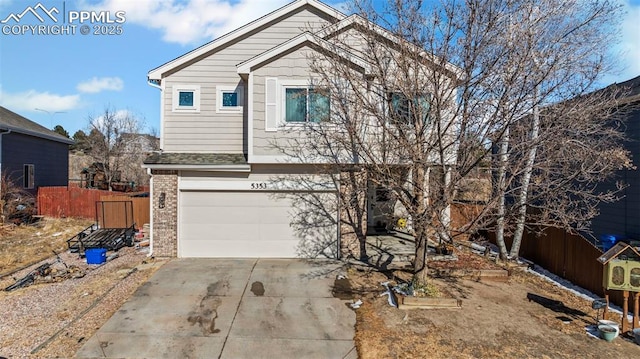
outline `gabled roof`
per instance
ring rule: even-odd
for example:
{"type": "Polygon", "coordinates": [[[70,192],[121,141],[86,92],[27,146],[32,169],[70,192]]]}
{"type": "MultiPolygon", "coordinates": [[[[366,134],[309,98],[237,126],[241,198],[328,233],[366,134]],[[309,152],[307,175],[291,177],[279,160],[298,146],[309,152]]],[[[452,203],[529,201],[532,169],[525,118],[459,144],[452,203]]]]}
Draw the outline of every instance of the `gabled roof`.
{"type": "Polygon", "coordinates": [[[268,61],[290,50],[307,43],[312,43],[326,50],[334,53],[363,69],[366,75],[370,73],[370,65],[362,58],[342,48],[336,46],[323,39],[316,35],[309,32],[305,32],[297,36],[238,65],[237,64],[238,71],[237,69],[238,74],[249,74],[253,67],[268,61]]]}
{"type": "Polygon", "coordinates": [[[310,6],[334,18],[340,20],[346,17],[346,15],[331,7],[317,0],[297,0],[282,7],[256,20],[191,51],[152,70],[148,74],[148,80],[161,80],[163,74],[171,70],[179,67],[191,61],[207,54],[267,24],[272,21],[297,10],[305,6],[310,6]]]}
{"type": "MultiPolygon", "coordinates": [[[[358,25],[366,29],[372,30],[378,35],[394,43],[406,42],[406,40],[402,39],[383,27],[368,20],[357,14],[354,14],[344,18],[338,22],[325,27],[315,33],[318,36],[325,39],[333,34],[338,33],[351,26],[358,25]]],[[[416,51],[420,52],[420,55],[429,61],[439,66],[442,66],[451,73],[458,79],[462,78],[463,76],[462,70],[457,66],[449,62],[443,60],[432,54],[425,52],[424,49],[414,46],[416,51]]]]}
{"type": "Polygon", "coordinates": [[[625,254],[628,258],[636,260],[640,260],[640,254],[635,248],[628,244],[623,242],[618,242],[606,252],[597,259],[602,265],[606,264],[613,259],[618,258],[621,254],[625,254]]]}
{"type": "Polygon", "coordinates": [[[20,115],[0,106],[0,131],[5,131],[9,130],[12,132],[19,133],[32,136],[68,144],[73,144],[74,141],[46,128],[20,115]]]}

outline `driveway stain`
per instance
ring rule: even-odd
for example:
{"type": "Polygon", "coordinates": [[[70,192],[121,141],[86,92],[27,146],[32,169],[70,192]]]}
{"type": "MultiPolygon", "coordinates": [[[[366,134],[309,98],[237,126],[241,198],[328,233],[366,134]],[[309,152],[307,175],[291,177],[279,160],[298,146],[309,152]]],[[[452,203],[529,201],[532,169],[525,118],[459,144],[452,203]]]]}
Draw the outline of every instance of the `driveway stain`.
{"type": "Polygon", "coordinates": [[[354,299],[354,291],[348,278],[340,277],[335,279],[333,288],[332,289],[332,293],[333,297],[343,300],[349,300],[354,299]]]}
{"type": "Polygon", "coordinates": [[[212,334],[216,334],[221,331],[215,327],[215,322],[218,317],[218,308],[221,303],[221,300],[215,293],[219,286],[225,287],[224,283],[215,282],[209,285],[207,289],[207,293],[200,302],[198,308],[194,311],[190,312],[187,320],[192,326],[198,324],[205,336],[208,336],[212,334]]]}
{"type": "Polygon", "coordinates": [[[257,281],[252,283],[250,291],[256,296],[263,296],[265,292],[264,286],[262,282],[257,281]]]}

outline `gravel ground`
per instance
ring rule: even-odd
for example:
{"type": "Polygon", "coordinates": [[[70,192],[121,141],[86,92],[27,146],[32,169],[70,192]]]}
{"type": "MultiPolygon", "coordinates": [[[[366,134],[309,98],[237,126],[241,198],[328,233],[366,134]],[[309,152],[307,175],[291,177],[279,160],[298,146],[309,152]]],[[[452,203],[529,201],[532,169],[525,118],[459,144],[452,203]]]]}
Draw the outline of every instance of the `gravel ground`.
{"type": "MultiPolygon", "coordinates": [[[[15,358],[39,358],[72,357],[75,353],[94,332],[108,320],[111,316],[131,295],[144,282],[164,263],[147,257],[147,253],[125,247],[118,251],[118,257],[100,266],[86,264],[85,260],[73,253],[61,253],[60,258],[69,266],[75,265],[86,272],[85,277],[53,283],[42,283],[10,292],[0,291],[0,357],[15,358]]],[[[12,277],[0,279],[0,288],[4,288],[14,282],[14,278],[21,278],[42,263],[56,261],[54,257],[12,275],[12,277]]],[[[56,262],[52,267],[62,269],[64,265],[56,262]]]]}

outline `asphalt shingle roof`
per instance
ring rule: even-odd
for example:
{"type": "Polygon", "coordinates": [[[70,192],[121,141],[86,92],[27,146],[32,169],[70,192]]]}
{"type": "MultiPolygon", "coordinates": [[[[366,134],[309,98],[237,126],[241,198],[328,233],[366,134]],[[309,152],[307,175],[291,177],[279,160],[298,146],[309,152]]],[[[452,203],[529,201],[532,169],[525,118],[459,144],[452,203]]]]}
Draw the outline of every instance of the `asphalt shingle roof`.
{"type": "Polygon", "coordinates": [[[144,163],[147,164],[162,165],[160,164],[169,165],[242,165],[247,164],[246,157],[242,154],[226,154],[204,153],[154,153],[145,159],[144,163]]]}
{"type": "Polygon", "coordinates": [[[0,106],[0,130],[10,130],[13,132],[21,133],[33,136],[69,144],[73,144],[74,141],[63,136],[36,123],[20,115],[0,106]]]}

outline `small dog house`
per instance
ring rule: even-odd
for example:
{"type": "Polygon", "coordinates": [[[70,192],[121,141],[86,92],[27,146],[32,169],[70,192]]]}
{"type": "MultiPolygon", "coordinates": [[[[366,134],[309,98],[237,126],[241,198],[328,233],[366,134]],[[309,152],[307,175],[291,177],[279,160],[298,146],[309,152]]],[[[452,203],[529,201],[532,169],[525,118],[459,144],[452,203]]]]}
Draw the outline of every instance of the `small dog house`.
{"type": "Polygon", "coordinates": [[[640,292],[640,253],[633,247],[627,243],[619,242],[598,258],[598,261],[605,266],[603,274],[603,287],[608,290],[619,290],[636,292],[640,292]]]}

